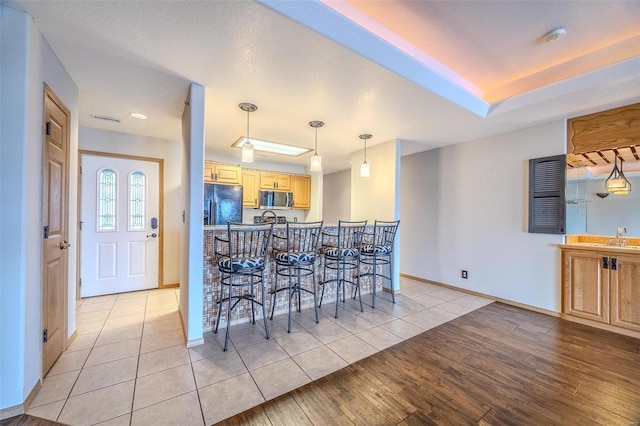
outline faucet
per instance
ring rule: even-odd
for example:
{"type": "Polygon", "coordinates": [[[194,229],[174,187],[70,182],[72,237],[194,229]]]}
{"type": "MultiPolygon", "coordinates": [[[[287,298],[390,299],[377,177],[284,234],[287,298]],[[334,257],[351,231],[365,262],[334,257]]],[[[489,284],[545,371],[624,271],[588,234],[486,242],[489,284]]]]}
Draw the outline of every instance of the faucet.
{"type": "Polygon", "coordinates": [[[622,235],[627,233],[627,231],[626,227],[617,227],[616,232],[616,237],[615,241],[616,245],[622,245],[622,235]]]}
{"type": "Polygon", "coordinates": [[[265,222],[265,220],[264,220],[267,213],[270,213],[273,219],[272,218],[273,223],[275,223],[277,218],[277,216],[275,212],[271,210],[266,210],[261,214],[262,222],[265,222]]]}

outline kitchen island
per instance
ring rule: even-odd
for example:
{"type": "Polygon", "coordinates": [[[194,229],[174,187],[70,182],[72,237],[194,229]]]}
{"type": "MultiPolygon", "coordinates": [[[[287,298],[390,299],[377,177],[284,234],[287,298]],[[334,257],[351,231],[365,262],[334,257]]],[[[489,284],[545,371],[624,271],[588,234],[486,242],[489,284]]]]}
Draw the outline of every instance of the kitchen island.
{"type": "MultiPolygon", "coordinates": [[[[218,268],[215,262],[214,243],[215,236],[226,239],[227,235],[227,225],[222,225],[204,227],[204,256],[203,307],[203,331],[210,331],[214,328],[217,317],[218,307],[217,301],[220,293],[220,276],[218,268]]],[[[270,249],[265,272],[265,288],[267,292],[266,305],[267,312],[271,311],[272,296],[271,292],[275,285],[275,263],[270,249]]],[[[248,322],[251,317],[251,302],[242,300],[233,310],[232,314],[231,325],[248,322]]],[[[279,292],[276,298],[274,315],[284,314],[288,312],[287,292],[279,292]]],[[[325,291],[323,303],[332,303],[336,300],[335,283],[330,283],[325,291]]],[[[323,259],[321,255],[316,262],[316,273],[318,288],[318,301],[320,297],[323,259]]],[[[360,281],[362,295],[370,293],[372,289],[372,280],[369,276],[360,281]]],[[[313,296],[302,291],[302,309],[313,308],[313,296]]],[[[323,226],[323,232],[329,234],[337,234],[337,225],[323,226]]],[[[274,234],[284,235],[287,225],[274,225],[274,234]]],[[[378,278],[376,292],[383,292],[382,279],[378,278]]],[[[370,272],[370,268],[364,264],[360,267],[362,273],[370,272]]],[[[310,288],[312,284],[310,278],[306,278],[303,284],[310,288]]],[[[256,318],[261,318],[261,309],[256,309],[256,318]]],[[[368,224],[366,232],[373,232],[373,226],[368,224]]],[[[382,267],[378,267],[378,273],[382,272],[382,267]]],[[[353,286],[347,285],[347,291],[353,286]]],[[[224,322],[220,325],[225,326],[224,322]]]]}

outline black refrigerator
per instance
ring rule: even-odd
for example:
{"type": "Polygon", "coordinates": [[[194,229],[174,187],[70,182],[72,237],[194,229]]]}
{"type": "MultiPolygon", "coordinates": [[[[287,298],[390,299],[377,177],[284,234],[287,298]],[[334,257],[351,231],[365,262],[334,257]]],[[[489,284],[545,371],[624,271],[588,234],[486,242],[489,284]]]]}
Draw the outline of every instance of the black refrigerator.
{"type": "Polygon", "coordinates": [[[225,225],[229,222],[242,222],[242,202],[243,194],[241,185],[204,184],[204,225],[225,225]]]}

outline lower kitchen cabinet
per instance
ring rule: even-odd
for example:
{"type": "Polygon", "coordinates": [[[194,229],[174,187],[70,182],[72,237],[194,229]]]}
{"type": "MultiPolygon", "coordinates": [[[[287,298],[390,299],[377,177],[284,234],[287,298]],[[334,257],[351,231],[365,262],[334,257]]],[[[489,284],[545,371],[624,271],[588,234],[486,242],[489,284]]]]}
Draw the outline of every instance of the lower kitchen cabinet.
{"type": "Polygon", "coordinates": [[[611,308],[610,317],[610,324],[638,331],[640,331],[640,255],[630,256],[620,255],[616,255],[615,259],[617,260],[616,270],[610,272],[610,304],[611,308]]]}
{"type": "Polygon", "coordinates": [[[625,254],[606,250],[598,251],[584,249],[562,248],[563,265],[563,313],[574,316],[633,330],[640,331],[640,254],[625,254]]]}
{"type": "Polygon", "coordinates": [[[609,323],[609,273],[604,268],[602,254],[596,252],[581,250],[563,250],[563,312],[572,315],[596,321],[609,323]]]}

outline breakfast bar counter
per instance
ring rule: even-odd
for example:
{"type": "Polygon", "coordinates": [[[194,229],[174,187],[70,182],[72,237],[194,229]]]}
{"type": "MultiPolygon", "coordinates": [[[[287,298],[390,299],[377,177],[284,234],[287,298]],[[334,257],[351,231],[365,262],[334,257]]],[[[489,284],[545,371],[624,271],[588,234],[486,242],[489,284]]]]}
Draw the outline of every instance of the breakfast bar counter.
{"type": "MultiPolygon", "coordinates": [[[[217,303],[220,291],[220,274],[215,261],[214,244],[215,237],[226,239],[227,235],[227,225],[222,225],[204,227],[204,252],[203,311],[203,331],[210,331],[214,328],[217,317],[218,307],[217,303]]],[[[271,309],[272,297],[271,291],[275,284],[275,271],[273,255],[269,252],[267,266],[265,270],[266,308],[269,313],[271,309]]],[[[251,316],[251,305],[249,301],[243,301],[232,310],[231,325],[248,322],[251,316]]],[[[275,315],[288,313],[287,292],[278,292],[275,304],[275,315]]],[[[318,300],[320,298],[323,260],[321,255],[316,262],[316,274],[318,286],[318,300]]],[[[323,303],[333,303],[336,297],[335,284],[331,284],[325,291],[323,303]]],[[[370,277],[361,278],[361,290],[363,295],[372,292],[370,277]]],[[[302,292],[302,309],[313,307],[313,295],[302,292]]],[[[274,225],[274,235],[285,235],[286,225],[274,225]]],[[[323,227],[323,233],[330,234],[337,234],[337,225],[323,227]]],[[[376,292],[382,291],[382,280],[378,279],[376,292]]],[[[360,272],[365,273],[370,271],[369,267],[363,264],[360,272]]],[[[256,309],[256,319],[261,316],[261,309],[256,309]]],[[[369,225],[366,232],[373,232],[373,226],[369,225]]],[[[307,285],[312,286],[310,277],[307,285]]],[[[351,286],[347,286],[347,290],[351,290],[351,286]]],[[[224,322],[220,325],[224,326],[224,322]]]]}

